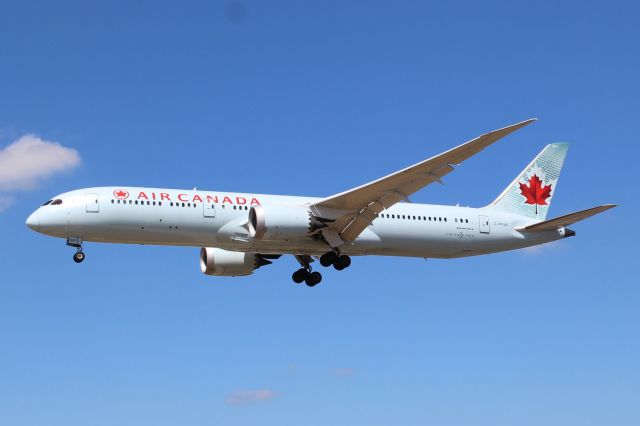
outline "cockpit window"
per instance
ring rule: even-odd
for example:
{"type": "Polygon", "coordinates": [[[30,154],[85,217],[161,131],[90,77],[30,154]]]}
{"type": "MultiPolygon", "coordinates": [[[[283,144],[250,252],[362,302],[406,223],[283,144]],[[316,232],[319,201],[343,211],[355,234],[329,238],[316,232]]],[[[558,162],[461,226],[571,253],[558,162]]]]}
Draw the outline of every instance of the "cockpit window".
{"type": "Polygon", "coordinates": [[[42,204],[42,206],[45,206],[50,204],[50,202],[51,204],[53,200],[48,200],[48,201],[42,204]]]}
{"type": "Polygon", "coordinates": [[[62,204],[62,200],[60,199],[56,199],[51,202],[51,205],[60,205],[62,204]]]}

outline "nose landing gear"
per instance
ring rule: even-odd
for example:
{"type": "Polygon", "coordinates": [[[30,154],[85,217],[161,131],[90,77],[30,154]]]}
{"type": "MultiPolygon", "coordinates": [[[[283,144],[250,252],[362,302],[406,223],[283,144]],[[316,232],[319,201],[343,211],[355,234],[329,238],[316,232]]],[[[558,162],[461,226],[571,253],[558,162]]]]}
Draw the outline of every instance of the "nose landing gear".
{"type": "Polygon", "coordinates": [[[85,258],[85,254],[81,251],[79,249],[73,256],[73,260],[77,263],[81,263],[85,258]]]}
{"type": "Polygon", "coordinates": [[[86,256],[82,250],[82,239],[79,237],[69,237],[71,238],[67,238],[67,243],[66,241],[67,246],[75,247],[77,250],[75,254],[73,255],[73,259],[76,263],[80,263],[83,262],[86,256]]]}

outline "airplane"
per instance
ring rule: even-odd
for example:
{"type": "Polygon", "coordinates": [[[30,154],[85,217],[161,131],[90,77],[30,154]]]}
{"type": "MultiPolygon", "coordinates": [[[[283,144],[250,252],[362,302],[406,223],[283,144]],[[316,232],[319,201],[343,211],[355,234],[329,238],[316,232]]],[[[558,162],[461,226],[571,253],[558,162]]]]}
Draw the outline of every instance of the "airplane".
{"type": "Polygon", "coordinates": [[[293,254],[301,266],[291,275],[294,282],[312,287],[320,283],[323,276],[310,265],[317,259],[322,266],[342,270],[351,265],[351,257],[368,255],[431,258],[455,258],[493,253],[539,245],[576,235],[568,226],[617,206],[607,204],[546,220],[568,147],[566,143],[548,144],[495,200],[485,207],[478,208],[411,203],[408,197],[429,184],[438,183],[458,165],[504,137],[536,120],[530,119],[482,135],[445,152],[363,185],[325,198],[187,190],[120,186],[84,188],[57,195],[33,212],[26,221],[28,228],[43,234],[66,239],[67,245],[75,248],[74,261],[80,264],[84,259],[83,242],[92,242],[200,247],[200,267],[204,274],[216,276],[245,276],[285,255],[293,254]]]}

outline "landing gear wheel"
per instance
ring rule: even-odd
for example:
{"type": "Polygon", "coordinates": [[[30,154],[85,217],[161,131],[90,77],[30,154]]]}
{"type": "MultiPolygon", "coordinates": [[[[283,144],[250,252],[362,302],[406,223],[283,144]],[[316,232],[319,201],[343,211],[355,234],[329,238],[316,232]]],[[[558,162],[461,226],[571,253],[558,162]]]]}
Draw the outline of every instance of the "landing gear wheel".
{"type": "Polygon", "coordinates": [[[320,263],[323,267],[327,267],[332,265],[337,261],[338,257],[336,253],[331,251],[324,254],[320,257],[320,263]]]}
{"type": "Polygon", "coordinates": [[[351,260],[349,256],[345,255],[340,255],[334,263],[334,268],[339,271],[344,269],[350,266],[351,264],[351,260]]]}
{"type": "Polygon", "coordinates": [[[295,283],[299,284],[306,280],[309,275],[309,273],[305,268],[301,268],[297,270],[292,274],[292,279],[295,283]]]}
{"type": "Polygon", "coordinates": [[[82,251],[78,251],[73,255],[73,259],[76,263],[80,263],[84,261],[85,257],[85,255],[82,251]]]}
{"type": "Polygon", "coordinates": [[[321,282],[322,278],[322,275],[318,272],[311,272],[305,280],[306,285],[310,287],[313,287],[321,282]]]}

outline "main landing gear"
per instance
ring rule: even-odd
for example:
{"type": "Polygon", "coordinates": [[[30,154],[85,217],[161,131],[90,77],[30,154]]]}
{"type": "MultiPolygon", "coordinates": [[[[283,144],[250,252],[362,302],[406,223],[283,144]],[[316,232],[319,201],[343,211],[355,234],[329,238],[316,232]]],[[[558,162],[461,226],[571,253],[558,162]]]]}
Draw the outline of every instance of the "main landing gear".
{"type": "Polygon", "coordinates": [[[340,255],[335,252],[331,251],[324,254],[320,257],[320,264],[325,267],[328,267],[332,265],[335,269],[339,271],[344,269],[351,265],[351,260],[349,256],[345,255],[340,255]]]}
{"type": "Polygon", "coordinates": [[[295,255],[296,258],[302,267],[294,272],[292,276],[293,281],[298,284],[305,282],[307,286],[312,287],[320,283],[322,279],[322,275],[318,271],[313,272],[310,264],[312,261],[311,257],[307,255],[295,255]]]}
{"type": "Polygon", "coordinates": [[[312,287],[320,283],[322,279],[322,275],[318,272],[309,270],[303,267],[295,271],[292,276],[293,281],[298,284],[304,282],[308,285],[306,286],[312,287]]]}
{"type": "MultiPolygon", "coordinates": [[[[294,272],[292,275],[292,280],[296,283],[300,283],[305,282],[308,287],[313,287],[321,282],[322,276],[319,272],[313,271],[310,265],[313,260],[309,255],[295,255],[296,258],[302,267],[294,272]]],[[[338,253],[331,251],[320,256],[320,264],[325,267],[332,266],[339,271],[344,269],[351,265],[351,260],[349,256],[345,255],[339,255],[338,253]]]]}
{"type": "Polygon", "coordinates": [[[82,250],[82,239],[79,237],[69,237],[71,238],[67,238],[67,246],[75,247],[77,250],[75,254],[73,255],[73,259],[76,263],[80,263],[83,262],[86,256],[82,250]]]}

